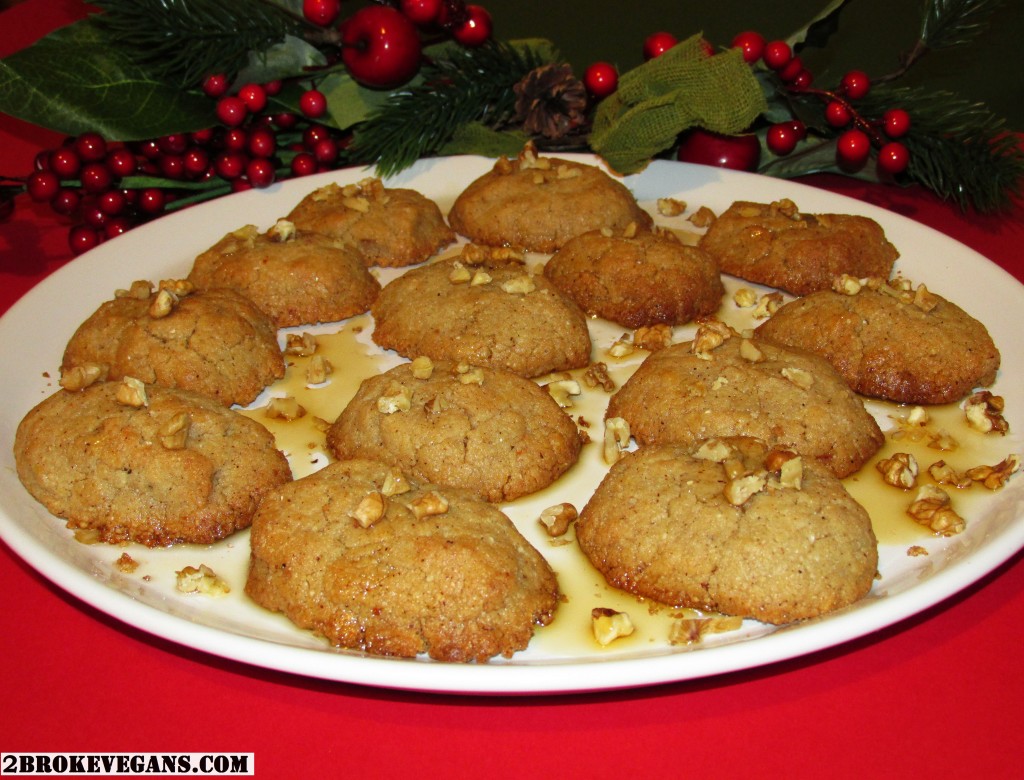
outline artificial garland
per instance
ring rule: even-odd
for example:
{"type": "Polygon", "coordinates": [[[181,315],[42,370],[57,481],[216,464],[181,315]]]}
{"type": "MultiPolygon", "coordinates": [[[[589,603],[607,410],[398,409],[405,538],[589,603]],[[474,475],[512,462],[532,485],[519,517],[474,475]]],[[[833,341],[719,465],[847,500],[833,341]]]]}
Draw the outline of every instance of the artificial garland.
{"type": "Polygon", "coordinates": [[[424,156],[464,153],[515,154],[528,139],[542,149],[592,151],[620,173],[636,172],[657,156],[736,167],[784,178],[825,171],[904,184],[917,183],[968,210],[998,212],[1020,195],[1024,155],[1016,137],[985,106],[945,93],[899,86],[897,81],[926,54],[971,43],[1003,0],[926,0],[917,38],[892,73],[874,76],[850,70],[836,86],[820,87],[803,64],[801,51],[830,44],[848,0],[832,0],[810,24],[784,40],[769,40],[746,30],[719,52],[698,34],[681,41],[668,32],[653,33],[644,43],[645,63],[621,75],[607,62],[593,63],[579,79],[549,41],[493,41],[487,9],[461,0],[377,0],[340,22],[341,0],[98,0],[102,12],[62,29],[0,62],[0,111],[68,135],[65,145],[40,155],[33,173],[0,178],[0,200],[25,190],[72,220],[71,245],[76,253],[166,211],[233,191],[345,165],[373,165],[381,175],[394,174],[424,156]]]}

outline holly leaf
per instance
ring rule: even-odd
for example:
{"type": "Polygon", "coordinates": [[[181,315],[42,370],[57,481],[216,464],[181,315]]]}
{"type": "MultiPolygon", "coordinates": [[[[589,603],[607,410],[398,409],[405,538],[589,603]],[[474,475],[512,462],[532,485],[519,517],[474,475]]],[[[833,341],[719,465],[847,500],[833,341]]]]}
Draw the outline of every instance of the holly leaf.
{"type": "Polygon", "coordinates": [[[471,122],[457,128],[451,139],[440,148],[438,154],[443,155],[472,154],[488,157],[498,157],[503,155],[513,157],[521,151],[528,139],[528,135],[520,131],[501,131],[491,128],[480,122],[471,122]]]}
{"type": "Polygon", "coordinates": [[[70,135],[96,130],[109,140],[138,140],[201,129],[211,124],[213,117],[211,101],[197,92],[187,92],[156,78],[121,54],[118,45],[87,18],[56,31],[32,45],[0,61],[0,110],[30,123],[70,135]]]}
{"type": "Polygon", "coordinates": [[[286,35],[284,41],[261,52],[250,52],[248,65],[239,72],[235,80],[237,84],[256,83],[266,83],[275,80],[289,78],[313,68],[321,68],[326,65],[326,57],[314,46],[295,36],[286,35]]]}
{"type": "Polygon", "coordinates": [[[816,15],[807,25],[790,35],[786,40],[795,52],[806,46],[823,48],[827,45],[829,40],[838,30],[840,12],[850,0],[833,0],[816,15]]]}

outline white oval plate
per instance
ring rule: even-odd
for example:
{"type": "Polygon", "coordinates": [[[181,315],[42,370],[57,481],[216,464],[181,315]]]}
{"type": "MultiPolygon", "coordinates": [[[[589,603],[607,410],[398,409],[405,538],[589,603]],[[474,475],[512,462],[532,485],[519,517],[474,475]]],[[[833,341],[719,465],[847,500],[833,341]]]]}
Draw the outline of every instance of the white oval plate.
{"type": "MultiPolygon", "coordinates": [[[[540,530],[536,518],[544,506],[567,499],[581,507],[604,471],[593,446],[586,462],[542,494],[505,508],[526,536],[548,556],[570,595],[570,607],[561,608],[552,627],[542,629],[526,651],[485,664],[462,665],[380,658],[329,648],[324,641],[255,606],[243,593],[248,547],[246,532],[211,547],[186,546],[167,550],[83,544],[26,493],[16,476],[11,448],[17,425],[30,408],[56,390],[60,357],[71,333],[100,303],[135,280],[185,277],[195,255],[246,222],[266,229],[311,190],[332,181],[349,184],[371,175],[365,170],[342,170],[226,197],[163,218],[119,237],[80,257],[34,287],[0,321],[0,350],[6,394],[0,412],[0,530],[5,541],[32,566],[66,591],[125,623],[178,643],[241,662],[313,677],[400,689],[470,693],[547,693],[616,689],[703,677],[797,657],[874,632],[938,603],[994,570],[1024,545],[1024,479],[1012,479],[1005,488],[971,501],[966,532],[946,540],[926,536],[880,543],[880,577],[869,597],[841,613],[777,630],[747,620],[741,630],[713,636],[696,646],[671,646],[664,636],[645,636],[644,605],[634,610],[640,624],[637,635],[603,650],[589,639],[586,621],[594,597],[616,599],[588,573],[568,571],[581,565],[575,546],[553,547],[540,530]],[[174,570],[205,562],[228,580],[233,592],[221,600],[176,593],[174,570]],[[134,574],[121,573],[112,563],[125,551],[141,562],[134,574]],[[927,547],[927,556],[907,556],[909,543],[927,547]],[[553,627],[576,621],[568,632],[553,627]]],[[[669,196],[688,203],[689,213],[704,205],[719,213],[735,200],[770,201],[788,196],[805,212],[858,213],[878,220],[900,252],[897,271],[951,299],[984,322],[1003,351],[1003,366],[993,390],[1004,397],[1012,432],[997,443],[1002,455],[1021,451],[1024,370],[1013,351],[1024,309],[1024,286],[979,254],[920,224],[867,204],[789,181],[659,160],[625,181],[641,203],[656,215],[655,199],[669,196]]],[[[419,190],[446,209],[459,191],[493,164],[477,156],[423,160],[387,183],[419,190]]],[[[595,358],[623,329],[594,320],[595,358]]],[[[693,229],[683,218],[655,217],[660,224],[693,229]]],[[[394,364],[394,355],[378,354],[380,367],[394,364]]],[[[586,162],[597,163],[586,155],[565,155],[586,162]]],[[[893,410],[877,408],[880,418],[893,410]]],[[[739,283],[726,279],[730,292],[739,283]]]]}

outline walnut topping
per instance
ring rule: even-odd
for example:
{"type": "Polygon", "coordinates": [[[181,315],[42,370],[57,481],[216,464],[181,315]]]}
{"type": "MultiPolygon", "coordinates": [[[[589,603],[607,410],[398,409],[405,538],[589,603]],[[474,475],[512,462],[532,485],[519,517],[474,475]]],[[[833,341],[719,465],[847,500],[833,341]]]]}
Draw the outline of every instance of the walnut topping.
{"type": "Polygon", "coordinates": [[[377,408],[380,413],[385,414],[391,414],[402,411],[408,411],[411,407],[412,391],[405,387],[397,383],[392,383],[389,387],[386,393],[377,399],[377,408]]]}
{"type": "Polygon", "coordinates": [[[653,352],[667,347],[672,344],[672,328],[666,324],[658,324],[649,326],[643,326],[635,330],[632,341],[634,347],[653,352]]]}
{"type": "Polygon", "coordinates": [[[631,434],[628,422],[622,417],[613,417],[605,420],[603,451],[604,462],[610,465],[618,461],[629,444],[631,434]]]}
{"type": "Polygon", "coordinates": [[[750,339],[744,338],[740,344],[739,353],[742,358],[750,362],[755,363],[760,362],[764,360],[764,354],[750,339]]]}
{"type": "Polygon", "coordinates": [[[710,226],[715,221],[716,217],[715,213],[709,208],[705,206],[701,206],[689,217],[689,221],[696,227],[703,228],[710,226]]]}
{"type": "Polygon", "coordinates": [[[732,331],[727,325],[715,320],[700,323],[689,349],[696,357],[710,361],[712,352],[732,336],[732,331]]]}
{"type": "Polygon", "coordinates": [[[908,548],[906,552],[907,556],[911,557],[915,557],[926,556],[929,554],[927,549],[921,546],[917,545],[913,545],[908,548]]]}
{"type": "Polygon", "coordinates": [[[383,496],[388,497],[403,494],[411,490],[411,486],[408,480],[402,472],[396,469],[392,468],[386,476],[380,492],[383,496]]]}
{"type": "Polygon", "coordinates": [[[293,240],[296,237],[297,231],[294,223],[284,218],[277,220],[273,226],[267,232],[269,237],[276,241],[283,243],[293,240]]]}
{"type": "Polygon", "coordinates": [[[362,213],[368,213],[370,209],[370,202],[366,197],[360,196],[352,196],[348,197],[343,197],[342,204],[345,208],[362,213]]]}
{"type": "Polygon", "coordinates": [[[379,520],[384,516],[386,509],[385,499],[381,492],[374,490],[367,494],[360,502],[351,515],[358,525],[363,528],[368,528],[379,520]]]}
{"type": "Polygon", "coordinates": [[[638,227],[636,221],[632,221],[623,229],[623,237],[628,239],[633,238],[637,235],[638,227]]]}
{"type": "Polygon", "coordinates": [[[683,214],[687,208],[687,204],[683,201],[673,198],[659,198],[657,201],[657,209],[659,214],[668,217],[674,217],[683,214]]]}
{"type": "Polygon", "coordinates": [[[979,482],[986,488],[990,490],[1000,489],[1012,475],[1019,470],[1021,463],[1020,456],[1012,454],[994,466],[983,465],[966,470],[966,476],[975,482],[979,482]]]}
{"type": "Polygon", "coordinates": [[[965,474],[960,474],[951,466],[942,459],[931,464],[928,468],[928,474],[935,482],[962,489],[969,487],[972,483],[972,479],[965,474]]]}
{"type": "Polygon", "coordinates": [[[766,319],[775,314],[782,305],[784,301],[783,295],[779,292],[775,291],[762,295],[759,299],[755,310],[751,316],[755,319],[766,319]]]}
{"type": "Polygon", "coordinates": [[[758,300],[758,294],[754,289],[746,287],[741,287],[736,290],[733,295],[733,300],[736,305],[741,308],[751,308],[755,306],[758,300]]]}
{"type": "Polygon", "coordinates": [[[521,294],[526,295],[536,290],[536,285],[532,277],[527,274],[522,274],[507,280],[501,284],[501,289],[505,292],[511,294],[521,294]]]}
{"type": "Polygon", "coordinates": [[[723,463],[734,454],[733,448],[725,442],[719,439],[710,439],[703,442],[699,448],[693,454],[693,458],[719,463],[723,463]]]}
{"type": "Polygon", "coordinates": [[[449,281],[453,284],[461,284],[469,282],[473,276],[461,261],[455,260],[452,265],[452,268],[448,275],[449,281]]]}
{"type": "Polygon", "coordinates": [[[916,486],[919,469],[917,461],[911,453],[898,452],[891,457],[877,462],[876,467],[882,476],[883,481],[887,484],[901,489],[908,490],[916,486]]]}
{"type": "Polygon", "coordinates": [[[560,537],[567,533],[570,524],[577,519],[578,515],[576,508],[570,503],[566,502],[543,509],[538,520],[545,528],[550,537],[560,537]]]}
{"type": "Polygon", "coordinates": [[[798,387],[804,390],[810,389],[814,383],[814,376],[807,370],[796,367],[787,366],[782,368],[780,372],[782,376],[798,387]]]}
{"type": "Polygon", "coordinates": [[[284,352],[286,354],[298,356],[309,356],[314,354],[318,345],[316,337],[307,332],[300,334],[287,334],[284,352]]]}
{"type": "Polygon", "coordinates": [[[172,312],[178,301],[178,296],[169,290],[165,289],[161,289],[157,293],[149,307],[148,312],[149,316],[154,319],[160,319],[169,316],[172,312]]]}
{"type": "Polygon", "coordinates": [[[931,311],[939,304],[939,298],[935,295],[928,291],[925,285],[921,284],[915,291],[913,301],[913,305],[926,313],[931,311]]]}
{"type": "Polygon", "coordinates": [[[459,382],[465,385],[469,384],[482,385],[484,382],[484,373],[482,368],[463,363],[459,363],[455,368],[455,372],[459,382]]]}
{"type": "Polygon", "coordinates": [[[916,406],[911,408],[906,418],[906,422],[911,425],[925,425],[930,421],[930,416],[925,408],[921,406],[916,406]]]}
{"type": "Polygon", "coordinates": [[[1002,413],[1005,407],[1005,401],[1001,396],[997,396],[986,390],[974,393],[965,401],[964,408],[967,421],[970,427],[983,433],[994,432],[1004,434],[1009,430],[1009,426],[1002,413]]]}
{"type": "Polygon", "coordinates": [[[839,293],[851,296],[857,294],[865,285],[865,281],[845,273],[834,278],[832,284],[832,290],[839,293]]]}
{"type": "Polygon", "coordinates": [[[187,566],[176,572],[176,589],[183,593],[196,593],[213,597],[221,597],[227,595],[230,591],[229,585],[204,563],[197,568],[192,566],[187,566]]]}
{"type": "Polygon", "coordinates": [[[105,367],[99,364],[91,363],[86,363],[79,365],[73,366],[66,371],[62,372],[59,385],[69,391],[79,391],[95,383],[105,372],[105,367]]]}
{"type": "Polygon", "coordinates": [[[477,269],[473,274],[470,282],[470,286],[481,286],[487,284],[493,280],[490,274],[482,269],[477,269]]]}
{"type": "Polygon", "coordinates": [[[794,202],[788,198],[784,198],[771,203],[769,209],[772,215],[779,215],[788,217],[792,219],[797,219],[801,216],[799,210],[794,202]]]}
{"type": "Polygon", "coordinates": [[[569,179],[578,177],[582,175],[582,170],[578,168],[565,165],[559,165],[556,169],[556,177],[559,179],[569,179]]]}
{"type": "Polygon", "coordinates": [[[778,485],[784,488],[801,489],[803,472],[802,458],[794,451],[780,447],[775,447],[766,454],[764,464],[766,470],[778,476],[778,485]]]}
{"type": "Polygon", "coordinates": [[[514,264],[522,264],[525,256],[521,250],[511,247],[492,247],[475,244],[468,244],[463,247],[459,257],[462,262],[470,266],[476,266],[486,264],[499,264],[503,265],[514,264]]]}
{"type": "Polygon", "coordinates": [[[306,370],[306,380],[309,385],[316,385],[324,383],[333,372],[333,366],[329,360],[322,355],[314,355],[311,359],[306,370]]]}
{"type": "Polygon", "coordinates": [[[114,566],[123,573],[128,574],[134,573],[140,564],[125,551],[114,563],[114,566]]]}
{"type": "Polygon", "coordinates": [[[739,630],[742,625],[742,618],[737,616],[715,616],[713,617],[685,618],[675,621],[670,629],[669,642],[673,645],[688,645],[700,643],[705,636],[712,634],[722,633],[739,630]]]}
{"type": "Polygon", "coordinates": [[[625,357],[631,354],[635,351],[635,347],[629,335],[624,334],[612,344],[607,351],[608,355],[612,357],[619,358],[625,357]]]}
{"type": "Polygon", "coordinates": [[[561,408],[572,408],[573,404],[571,397],[580,395],[582,391],[580,384],[576,380],[570,379],[564,379],[551,382],[545,386],[549,394],[561,408]]]}
{"type": "Polygon", "coordinates": [[[286,396],[284,397],[275,397],[270,399],[266,408],[265,414],[268,418],[289,421],[301,418],[306,414],[306,410],[293,396],[286,396]]]}
{"type": "Polygon", "coordinates": [[[171,279],[159,281],[158,290],[166,290],[175,296],[179,299],[185,297],[194,293],[196,289],[194,283],[187,279],[171,279]]]}
{"type": "Polygon", "coordinates": [[[148,397],[145,385],[142,381],[130,376],[125,376],[118,387],[116,393],[116,400],[123,405],[138,408],[148,406],[148,397]]]}
{"type": "MultiPolygon", "coordinates": [[[[729,478],[723,492],[728,503],[738,507],[744,505],[750,498],[764,489],[767,485],[766,475],[758,473],[729,478]]],[[[728,461],[722,464],[727,466],[728,461]]]]}
{"type": "Polygon", "coordinates": [[[609,375],[607,365],[603,362],[598,362],[590,365],[583,375],[583,379],[586,385],[591,388],[595,388],[599,387],[608,392],[615,391],[616,385],[609,375]]]}
{"type": "Polygon", "coordinates": [[[949,536],[961,533],[966,527],[965,521],[952,509],[950,496],[943,490],[928,483],[920,487],[914,500],[907,509],[907,513],[917,522],[929,528],[934,532],[943,536],[949,536]]]}
{"type": "Polygon", "coordinates": [[[594,608],[591,613],[593,635],[600,646],[607,646],[617,639],[631,635],[634,631],[634,627],[628,613],[615,611],[609,608],[594,608]]]}
{"type": "Polygon", "coordinates": [[[414,378],[422,380],[430,379],[433,373],[434,365],[432,359],[427,356],[418,356],[411,361],[411,372],[414,378]]]}
{"type": "Polygon", "coordinates": [[[186,448],[191,421],[189,414],[183,410],[174,415],[162,426],[158,432],[162,446],[170,450],[180,450],[186,448]]]}
{"type": "Polygon", "coordinates": [[[506,156],[503,155],[497,159],[493,168],[495,172],[501,175],[507,175],[512,173],[515,169],[515,167],[511,160],[506,156]]]}
{"type": "Polygon", "coordinates": [[[448,500],[442,495],[435,491],[431,491],[413,500],[408,507],[417,519],[421,519],[425,517],[440,515],[447,513],[449,506],[448,500]]]}
{"type": "Polygon", "coordinates": [[[129,289],[116,289],[114,295],[115,298],[132,298],[140,300],[145,300],[149,298],[152,293],[152,283],[146,280],[137,280],[132,282],[129,289]]]}

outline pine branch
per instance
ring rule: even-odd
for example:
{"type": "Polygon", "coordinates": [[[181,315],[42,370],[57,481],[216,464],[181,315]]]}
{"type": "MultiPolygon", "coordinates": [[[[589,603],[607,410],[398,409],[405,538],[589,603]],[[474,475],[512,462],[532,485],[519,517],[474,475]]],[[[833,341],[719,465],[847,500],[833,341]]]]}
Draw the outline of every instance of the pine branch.
{"type": "Polygon", "coordinates": [[[988,25],[989,17],[1002,4],[1003,0],[932,0],[927,5],[922,25],[921,39],[925,46],[932,50],[955,47],[969,43],[982,33],[988,25]]]}
{"type": "Polygon", "coordinates": [[[250,52],[261,52],[284,39],[286,34],[301,34],[305,26],[299,18],[269,0],[96,0],[95,4],[105,10],[94,19],[112,38],[130,50],[136,62],[151,69],[156,76],[170,80],[184,87],[195,87],[208,74],[222,72],[232,76],[246,66],[250,52]]]}
{"type": "Polygon", "coordinates": [[[437,153],[459,128],[471,122],[480,122],[495,129],[510,121],[516,108],[513,86],[532,70],[549,62],[539,51],[527,46],[518,48],[505,43],[493,42],[475,49],[454,48],[425,67],[422,72],[423,82],[395,93],[383,107],[357,128],[351,150],[353,159],[369,164],[376,163],[379,174],[385,176],[401,171],[422,157],[437,153]]]}

